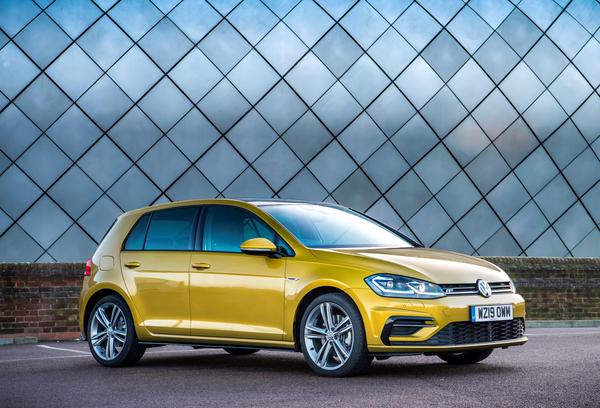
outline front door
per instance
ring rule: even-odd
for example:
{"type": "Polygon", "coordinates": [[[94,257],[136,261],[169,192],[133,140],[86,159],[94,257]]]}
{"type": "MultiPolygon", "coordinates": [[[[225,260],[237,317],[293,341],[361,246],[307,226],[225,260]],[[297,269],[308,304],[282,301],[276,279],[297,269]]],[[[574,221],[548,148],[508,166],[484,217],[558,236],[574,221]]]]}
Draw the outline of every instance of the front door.
{"type": "Polygon", "coordinates": [[[122,270],[126,285],[136,309],[141,317],[140,324],[153,334],[180,335],[190,335],[189,268],[195,236],[195,225],[199,212],[198,207],[181,207],[157,211],[144,215],[138,222],[127,239],[121,255],[122,270]]]}
{"type": "Polygon", "coordinates": [[[255,215],[244,209],[235,206],[215,205],[205,207],[203,212],[201,246],[201,250],[192,254],[190,280],[191,332],[192,336],[210,337],[256,339],[263,340],[281,340],[283,332],[284,282],[286,258],[275,258],[264,255],[248,255],[241,252],[240,245],[247,239],[261,237],[276,241],[274,231],[255,215]]]}

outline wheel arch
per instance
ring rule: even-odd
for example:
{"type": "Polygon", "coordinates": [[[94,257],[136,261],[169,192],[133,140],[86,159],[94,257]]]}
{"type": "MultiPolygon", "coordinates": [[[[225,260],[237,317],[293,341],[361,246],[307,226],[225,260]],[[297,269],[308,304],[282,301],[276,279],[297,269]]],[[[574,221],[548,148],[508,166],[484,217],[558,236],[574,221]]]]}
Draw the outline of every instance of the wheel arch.
{"type": "Polygon", "coordinates": [[[344,290],[334,286],[325,285],[316,287],[304,294],[297,307],[294,315],[293,328],[294,351],[301,351],[300,346],[300,324],[302,317],[308,306],[313,300],[322,295],[332,293],[337,293],[341,294],[355,306],[362,316],[361,308],[356,303],[352,297],[347,294],[344,290]]]}
{"type": "Polygon", "coordinates": [[[88,335],[88,325],[90,316],[93,309],[96,304],[103,298],[107,296],[113,295],[118,297],[125,302],[128,307],[134,321],[134,327],[136,318],[134,309],[133,309],[128,301],[125,296],[117,290],[113,288],[108,287],[104,287],[99,289],[92,294],[90,296],[86,301],[83,316],[83,324],[82,329],[86,339],[88,335]]]}

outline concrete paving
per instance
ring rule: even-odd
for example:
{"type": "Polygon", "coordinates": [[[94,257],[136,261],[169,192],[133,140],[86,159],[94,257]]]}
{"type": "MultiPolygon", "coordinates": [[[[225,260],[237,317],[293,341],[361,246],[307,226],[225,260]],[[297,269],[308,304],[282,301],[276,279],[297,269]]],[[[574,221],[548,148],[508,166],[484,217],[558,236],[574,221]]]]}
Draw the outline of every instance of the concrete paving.
{"type": "Polygon", "coordinates": [[[449,366],[434,356],[400,357],[374,362],[370,371],[363,376],[343,379],[318,377],[311,372],[299,353],[263,351],[250,356],[230,356],[221,350],[195,349],[182,346],[172,346],[150,349],[137,366],[117,369],[103,368],[93,360],[85,343],[75,342],[58,342],[0,347],[0,407],[137,407],[267,406],[286,407],[318,406],[455,407],[600,407],[600,330],[596,328],[531,329],[527,332],[530,342],[524,346],[495,351],[485,362],[470,366],[449,366]]]}

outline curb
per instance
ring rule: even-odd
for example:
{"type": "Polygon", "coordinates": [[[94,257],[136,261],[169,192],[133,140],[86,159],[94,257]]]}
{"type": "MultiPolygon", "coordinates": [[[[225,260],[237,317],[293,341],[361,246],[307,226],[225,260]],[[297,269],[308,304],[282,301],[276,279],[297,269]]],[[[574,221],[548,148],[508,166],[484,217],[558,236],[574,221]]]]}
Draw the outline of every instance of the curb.
{"type": "Polygon", "coordinates": [[[600,320],[526,320],[526,327],[529,328],[596,328],[600,327],[600,320]]]}
{"type": "Polygon", "coordinates": [[[35,337],[20,337],[16,338],[0,338],[0,346],[12,345],[33,344],[37,343],[38,339],[35,337]]]}

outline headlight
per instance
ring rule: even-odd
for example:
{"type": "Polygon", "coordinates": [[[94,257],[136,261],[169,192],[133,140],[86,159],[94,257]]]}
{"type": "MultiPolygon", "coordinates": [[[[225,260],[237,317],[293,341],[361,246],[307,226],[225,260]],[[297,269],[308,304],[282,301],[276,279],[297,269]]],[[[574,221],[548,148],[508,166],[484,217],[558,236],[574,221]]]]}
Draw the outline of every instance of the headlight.
{"type": "Polygon", "coordinates": [[[428,299],[437,298],[445,296],[444,292],[441,287],[433,283],[417,279],[397,275],[385,274],[376,274],[364,279],[371,289],[379,295],[386,297],[409,298],[424,298],[428,299]]]}

